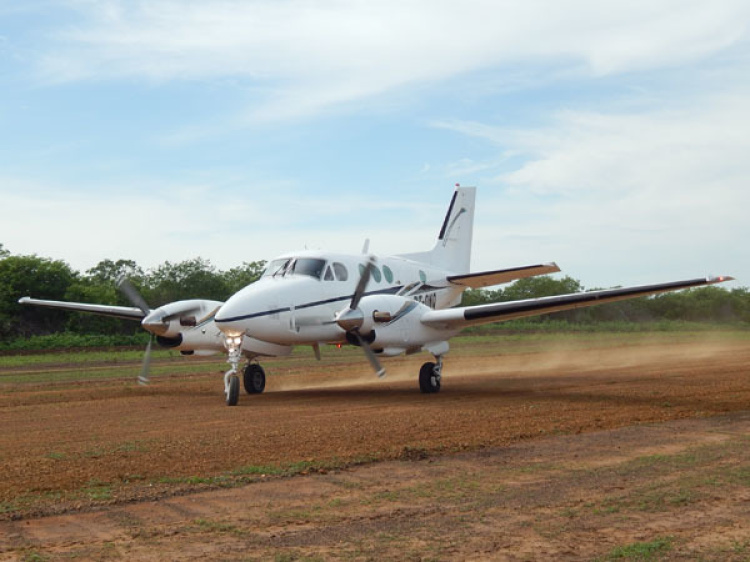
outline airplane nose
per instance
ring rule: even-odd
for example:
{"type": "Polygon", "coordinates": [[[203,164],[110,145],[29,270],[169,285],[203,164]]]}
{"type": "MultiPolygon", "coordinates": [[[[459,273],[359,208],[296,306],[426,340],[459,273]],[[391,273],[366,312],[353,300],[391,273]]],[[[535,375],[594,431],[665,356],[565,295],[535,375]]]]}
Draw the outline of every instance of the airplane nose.
{"type": "Polygon", "coordinates": [[[238,335],[245,332],[244,321],[249,315],[243,299],[238,295],[234,295],[221,306],[217,312],[214,320],[217,327],[223,332],[229,335],[238,335]]]}

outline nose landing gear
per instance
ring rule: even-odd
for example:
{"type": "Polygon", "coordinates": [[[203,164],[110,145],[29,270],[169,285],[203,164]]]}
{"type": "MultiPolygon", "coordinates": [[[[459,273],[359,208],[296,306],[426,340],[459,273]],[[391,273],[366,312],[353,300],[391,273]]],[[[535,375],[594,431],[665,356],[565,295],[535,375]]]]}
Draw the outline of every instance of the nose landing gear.
{"type": "MultiPolygon", "coordinates": [[[[226,336],[224,342],[228,355],[227,361],[230,365],[230,369],[224,374],[224,387],[227,406],[235,406],[238,402],[240,391],[240,377],[239,364],[242,358],[242,353],[241,348],[242,340],[242,336],[226,336]]],[[[266,384],[266,377],[264,369],[258,363],[250,363],[243,369],[242,376],[243,385],[247,394],[259,394],[264,391],[266,384]]]]}
{"type": "Polygon", "coordinates": [[[227,406],[236,406],[239,397],[240,383],[238,373],[238,366],[241,359],[241,336],[226,336],[224,342],[228,352],[228,356],[227,360],[231,368],[224,374],[224,382],[226,402],[227,406]]]}

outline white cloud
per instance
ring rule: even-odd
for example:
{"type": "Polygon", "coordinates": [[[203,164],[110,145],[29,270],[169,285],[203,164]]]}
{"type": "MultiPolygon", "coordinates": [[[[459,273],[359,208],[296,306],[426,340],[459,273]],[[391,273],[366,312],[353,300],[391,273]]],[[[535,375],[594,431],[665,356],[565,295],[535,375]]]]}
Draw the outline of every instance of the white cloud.
{"type": "Polygon", "coordinates": [[[46,79],[56,81],[123,79],[172,80],[210,80],[227,76],[244,78],[262,98],[245,116],[251,122],[313,115],[324,109],[382,94],[407,85],[441,81],[474,71],[514,64],[555,63],[557,72],[566,67],[590,75],[603,75],[670,66],[706,58],[746,38],[750,5],[741,0],[702,2],[636,0],[618,5],[590,0],[576,0],[562,3],[539,0],[504,2],[477,0],[459,3],[447,0],[384,1],[302,0],[246,1],[110,0],[99,2],[72,2],[84,17],[76,27],[59,31],[53,49],[41,58],[40,70],[46,79]]]}
{"type": "MultiPolygon", "coordinates": [[[[174,262],[199,256],[207,259],[220,268],[228,269],[246,261],[269,259],[279,254],[304,248],[358,253],[366,236],[372,238],[372,250],[381,253],[395,253],[425,249],[432,244],[444,212],[443,203],[426,205],[421,201],[374,199],[365,194],[349,194],[332,201],[283,183],[266,184],[249,197],[218,186],[221,178],[211,184],[171,185],[155,181],[153,185],[106,186],[94,192],[78,186],[47,184],[7,177],[0,177],[0,198],[5,209],[11,209],[0,225],[0,238],[5,248],[15,254],[36,254],[66,261],[77,270],[84,271],[104,259],[132,258],[145,268],[154,267],[166,260],[174,262]],[[406,216],[415,221],[428,222],[431,228],[424,231],[404,220],[406,216]]],[[[450,193],[445,191],[445,205],[450,193]]]]}
{"type": "Polygon", "coordinates": [[[500,151],[507,145],[519,150],[525,161],[517,168],[488,178],[487,185],[502,186],[502,195],[492,197],[497,227],[486,228],[481,239],[506,240],[508,248],[520,255],[532,248],[547,247],[556,254],[538,259],[557,259],[584,274],[583,278],[604,285],[607,278],[647,282],[655,276],[669,278],[673,268],[682,268],[684,274],[729,273],[750,280],[750,254],[744,241],[750,238],[750,222],[746,219],[750,201],[747,179],[750,175],[750,161],[745,157],[750,151],[750,97],[739,95],[701,98],[671,109],[612,114],[581,111],[561,111],[551,125],[537,129],[511,130],[473,122],[443,122],[435,125],[494,142],[500,151]]]}

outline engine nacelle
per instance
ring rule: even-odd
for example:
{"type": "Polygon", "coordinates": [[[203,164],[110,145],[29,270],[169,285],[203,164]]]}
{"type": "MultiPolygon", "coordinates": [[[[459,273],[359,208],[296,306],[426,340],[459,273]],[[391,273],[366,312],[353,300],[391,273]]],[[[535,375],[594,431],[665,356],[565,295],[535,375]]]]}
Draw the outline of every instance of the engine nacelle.
{"type": "Polygon", "coordinates": [[[225,351],[224,341],[224,337],[222,333],[216,326],[214,322],[210,321],[200,326],[185,329],[173,337],[157,336],[156,341],[160,346],[184,352],[194,352],[198,355],[209,355],[225,351]]]}
{"type": "Polygon", "coordinates": [[[202,353],[219,352],[224,352],[223,335],[213,322],[213,314],[223,304],[218,301],[199,299],[193,299],[169,303],[152,311],[142,322],[144,329],[156,335],[157,343],[161,346],[185,352],[193,351],[202,353]]]}
{"type": "Polygon", "coordinates": [[[416,347],[420,347],[430,342],[444,339],[445,334],[422,324],[421,319],[423,315],[432,310],[427,306],[409,298],[393,295],[374,295],[363,297],[358,305],[364,316],[364,321],[359,330],[365,340],[376,350],[389,350],[388,355],[397,354],[401,351],[416,347]]]}

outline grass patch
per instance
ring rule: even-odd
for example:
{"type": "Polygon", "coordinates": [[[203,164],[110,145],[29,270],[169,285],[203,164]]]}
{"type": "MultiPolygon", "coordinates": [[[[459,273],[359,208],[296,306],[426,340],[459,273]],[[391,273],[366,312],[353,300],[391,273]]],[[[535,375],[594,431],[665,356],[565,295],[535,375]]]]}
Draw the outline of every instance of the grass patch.
{"type": "Polygon", "coordinates": [[[672,549],[673,537],[662,537],[649,542],[638,542],[627,545],[617,547],[605,556],[603,560],[632,560],[643,561],[656,560],[666,554],[672,549]]]}
{"type": "Polygon", "coordinates": [[[195,526],[201,531],[205,532],[225,534],[238,534],[236,535],[244,534],[244,531],[235,525],[228,523],[224,523],[200,518],[194,521],[195,526]]]}
{"type": "Polygon", "coordinates": [[[46,458],[53,460],[64,460],[68,457],[65,453],[59,452],[54,452],[54,451],[47,454],[46,458]]]}
{"type": "Polygon", "coordinates": [[[22,557],[23,562],[45,562],[51,559],[48,555],[41,554],[35,551],[31,551],[24,554],[23,559],[22,557]]]}
{"type": "Polygon", "coordinates": [[[112,499],[113,495],[113,490],[111,485],[97,480],[93,480],[88,482],[81,492],[91,501],[108,501],[112,499]]]}

